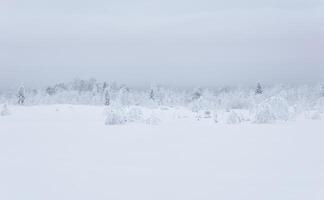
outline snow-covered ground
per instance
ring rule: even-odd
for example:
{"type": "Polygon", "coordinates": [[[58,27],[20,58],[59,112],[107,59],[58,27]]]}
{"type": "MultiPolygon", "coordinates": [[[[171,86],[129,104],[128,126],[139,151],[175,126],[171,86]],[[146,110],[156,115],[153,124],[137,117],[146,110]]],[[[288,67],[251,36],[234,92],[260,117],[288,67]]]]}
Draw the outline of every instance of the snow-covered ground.
{"type": "Polygon", "coordinates": [[[51,105],[53,106],[10,106],[10,115],[0,116],[0,200],[73,200],[106,199],[139,200],[190,200],[216,199],[277,200],[320,200],[324,199],[324,120],[297,119],[293,121],[267,124],[241,123],[237,124],[215,123],[212,118],[197,120],[191,112],[179,109],[163,109],[153,111],[162,120],[157,124],[137,123],[109,126],[105,125],[104,106],[51,105]]]}

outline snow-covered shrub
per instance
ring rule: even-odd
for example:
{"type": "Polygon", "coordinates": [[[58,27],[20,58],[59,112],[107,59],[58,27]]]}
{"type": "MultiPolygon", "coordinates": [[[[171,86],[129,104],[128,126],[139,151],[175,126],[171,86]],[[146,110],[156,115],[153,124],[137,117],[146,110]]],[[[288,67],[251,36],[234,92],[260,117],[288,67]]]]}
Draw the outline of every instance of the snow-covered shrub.
{"type": "Polygon", "coordinates": [[[146,124],[153,125],[158,125],[161,121],[156,115],[152,113],[149,117],[145,120],[146,124]]]}
{"type": "Polygon", "coordinates": [[[116,125],[125,124],[127,121],[127,116],[125,110],[120,107],[116,108],[110,107],[106,110],[106,115],[107,115],[105,123],[107,125],[116,125]]]}
{"type": "Polygon", "coordinates": [[[239,96],[234,96],[232,97],[228,99],[227,98],[227,103],[226,108],[230,110],[231,109],[246,109],[250,108],[250,105],[251,103],[248,98],[239,96]]]}
{"type": "Polygon", "coordinates": [[[5,116],[10,115],[10,112],[7,105],[8,104],[4,104],[2,107],[0,114],[1,116],[5,116]]]}
{"type": "Polygon", "coordinates": [[[165,111],[170,110],[170,108],[165,106],[161,106],[160,109],[165,111]]]}
{"type": "Polygon", "coordinates": [[[106,125],[124,124],[130,122],[142,122],[143,120],[143,114],[141,109],[136,107],[129,108],[125,108],[121,106],[108,106],[105,111],[106,119],[106,125]]]}
{"type": "Polygon", "coordinates": [[[193,100],[197,100],[201,98],[203,94],[203,89],[201,88],[195,88],[191,98],[193,100]]]}
{"type": "Polygon", "coordinates": [[[316,104],[315,108],[319,111],[324,112],[324,97],[319,98],[316,102],[316,104]]]}
{"type": "Polygon", "coordinates": [[[196,117],[198,120],[202,118],[211,118],[212,116],[212,115],[211,111],[207,110],[200,110],[202,111],[198,111],[196,115],[196,117]]]}
{"type": "Polygon", "coordinates": [[[18,91],[17,97],[18,99],[18,103],[19,105],[23,105],[25,101],[26,97],[25,92],[25,88],[22,86],[21,86],[18,91]]]}
{"type": "Polygon", "coordinates": [[[129,105],[131,104],[132,96],[130,92],[130,89],[128,87],[124,86],[122,86],[119,90],[117,94],[117,99],[120,104],[125,105],[129,105]]]}
{"type": "Polygon", "coordinates": [[[321,113],[317,111],[317,112],[312,113],[311,118],[313,120],[321,120],[321,113]]]}
{"type": "Polygon", "coordinates": [[[176,119],[182,119],[187,118],[192,115],[192,111],[191,113],[190,111],[186,109],[182,109],[176,108],[173,113],[173,118],[176,119]]]}
{"type": "Polygon", "coordinates": [[[168,88],[165,87],[161,85],[157,85],[153,84],[154,85],[151,85],[148,96],[150,101],[154,104],[158,106],[165,105],[169,105],[173,103],[175,99],[173,98],[178,95],[175,94],[175,93],[168,88]]]}
{"type": "Polygon", "coordinates": [[[230,124],[234,124],[241,123],[242,121],[241,117],[235,112],[233,111],[228,115],[227,119],[227,123],[230,124]]]}
{"type": "Polygon", "coordinates": [[[196,100],[195,100],[189,104],[189,106],[191,110],[192,111],[198,113],[198,112],[203,110],[207,110],[214,107],[213,102],[208,99],[202,97],[200,98],[196,100]]]}
{"type": "Polygon", "coordinates": [[[255,91],[255,94],[259,95],[263,93],[263,89],[260,83],[259,84],[258,82],[257,87],[255,91]]]}
{"type": "Polygon", "coordinates": [[[289,107],[286,100],[280,97],[271,97],[258,105],[255,112],[255,122],[258,123],[271,123],[277,121],[277,120],[282,121],[287,121],[289,118],[289,107]]]}
{"type": "Polygon", "coordinates": [[[136,107],[133,107],[127,110],[127,121],[130,122],[138,122],[143,120],[143,113],[141,109],[136,107]]]}
{"type": "Polygon", "coordinates": [[[218,116],[216,111],[214,112],[213,113],[213,121],[216,123],[218,123],[218,116]]]}
{"type": "Polygon", "coordinates": [[[267,104],[262,104],[260,105],[259,105],[255,114],[255,122],[258,123],[271,123],[275,121],[275,117],[271,111],[271,107],[267,104]]]}
{"type": "Polygon", "coordinates": [[[211,118],[212,116],[210,115],[212,115],[211,111],[207,110],[204,111],[202,116],[204,117],[202,118],[211,118]]]}
{"type": "Polygon", "coordinates": [[[271,106],[273,112],[277,120],[283,120],[285,121],[289,119],[289,106],[286,100],[286,99],[278,97],[272,97],[269,102],[271,106]]]}

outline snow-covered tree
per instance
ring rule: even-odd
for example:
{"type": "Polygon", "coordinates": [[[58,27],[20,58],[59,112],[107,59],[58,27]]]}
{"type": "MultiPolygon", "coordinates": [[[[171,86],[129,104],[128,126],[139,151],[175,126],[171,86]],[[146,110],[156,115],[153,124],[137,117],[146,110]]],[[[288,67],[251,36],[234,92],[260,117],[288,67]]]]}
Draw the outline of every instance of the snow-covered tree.
{"type": "Polygon", "coordinates": [[[151,85],[149,93],[149,98],[151,101],[152,102],[157,105],[161,105],[163,103],[164,93],[163,95],[163,90],[162,86],[158,85],[151,85]]]}
{"type": "Polygon", "coordinates": [[[8,108],[7,104],[4,104],[2,107],[1,112],[0,110],[0,115],[3,116],[11,115],[10,114],[10,112],[8,108]]]}
{"type": "Polygon", "coordinates": [[[118,102],[123,105],[129,105],[131,102],[130,94],[130,90],[127,86],[123,85],[123,87],[122,85],[118,92],[118,102]]]}
{"type": "Polygon", "coordinates": [[[104,92],[107,87],[108,89],[108,85],[107,82],[104,82],[102,88],[102,89],[104,92]]]}
{"type": "Polygon", "coordinates": [[[105,101],[104,103],[107,107],[108,106],[111,104],[111,92],[109,87],[107,87],[109,86],[105,87],[104,93],[104,97],[105,101]]]}
{"type": "Polygon", "coordinates": [[[199,88],[195,89],[195,90],[192,96],[192,100],[196,100],[200,99],[203,93],[203,92],[202,88],[199,88]]]}
{"type": "Polygon", "coordinates": [[[56,91],[55,87],[47,87],[46,89],[46,93],[51,96],[55,94],[56,92],[56,91]]]}
{"type": "Polygon", "coordinates": [[[158,87],[154,84],[153,83],[150,87],[149,95],[149,99],[153,101],[157,100],[156,99],[158,87]]]}
{"type": "Polygon", "coordinates": [[[312,113],[310,118],[313,120],[321,120],[322,119],[321,114],[321,112],[317,111],[313,113],[312,113]]]}
{"type": "Polygon", "coordinates": [[[258,105],[255,112],[255,122],[258,123],[271,123],[277,121],[287,121],[289,118],[290,113],[289,112],[289,106],[286,99],[279,97],[274,96],[266,100],[258,105]]]}
{"type": "Polygon", "coordinates": [[[154,94],[154,91],[151,87],[149,97],[153,102],[155,98],[154,94]]]}
{"type": "Polygon", "coordinates": [[[258,95],[263,93],[263,89],[260,83],[259,84],[258,82],[257,87],[255,91],[255,95],[256,93],[258,95]]]}
{"type": "Polygon", "coordinates": [[[18,91],[17,97],[18,99],[18,103],[19,105],[23,105],[25,101],[26,97],[25,96],[25,88],[22,86],[21,86],[18,91]]]}

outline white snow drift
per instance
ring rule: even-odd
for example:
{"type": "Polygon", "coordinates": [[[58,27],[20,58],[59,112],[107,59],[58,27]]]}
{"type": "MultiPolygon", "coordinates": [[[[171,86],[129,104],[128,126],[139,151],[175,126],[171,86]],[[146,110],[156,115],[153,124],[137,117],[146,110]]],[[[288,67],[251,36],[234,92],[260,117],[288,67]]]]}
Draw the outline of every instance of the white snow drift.
{"type": "Polygon", "coordinates": [[[265,124],[257,124],[246,121],[247,116],[254,116],[241,110],[228,112],[224,110],[217,113],[218,123],[214,121],[213,117],[197,119],[195,113],[186,108],[180,107],[169,108],[165,107],[152,108],[134,107],[112,118],[114,122],[124,122],[126,116],[127,124],[108,126],[104,123],[108,114],[102,111],[108,106],[53,105],[49,106],[19,106],[9,105],[10,115],[0,117],[0,199],[9,200],[31,199],[36,200],[69,200],[73,199],[84,200],[92,199],[101,200],[111,199],[130,200],[162,200],[197,199],[212,200],[216,199],[235,200],[239,199],[258,200],[288,199],[301,200],[307,199],[322,200],[324,196],[324,158],[322,154],[324,150],[324,122],[320,119],[313,120],[307,117],[296,117],[294,121],[265,124]],[[229,117],[231,124],[227,124],[227,117],[229,117]],[[155,123],[157,116],[159,123],[155,123]]]}

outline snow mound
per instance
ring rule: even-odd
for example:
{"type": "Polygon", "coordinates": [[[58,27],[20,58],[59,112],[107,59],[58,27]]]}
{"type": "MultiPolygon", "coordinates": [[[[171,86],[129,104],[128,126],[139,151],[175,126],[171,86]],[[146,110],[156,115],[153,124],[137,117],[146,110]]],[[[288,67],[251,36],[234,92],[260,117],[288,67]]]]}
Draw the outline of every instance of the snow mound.
{"type": "Polygon", "coordinates": [[[10,115],[10,112],[8,108],[7,104],[4,104],[2,107],[0,114],[2,116],[6,116],[10,115]]]}
{"type": "Polygon", "coordinates": [[[286,100],[280,97],[271,97],[258,105],[255,112],[255,122],[258,123],[272,123],[276,121],[287,121],[289,118],[289,108],[288,104],[286,100]]]}

